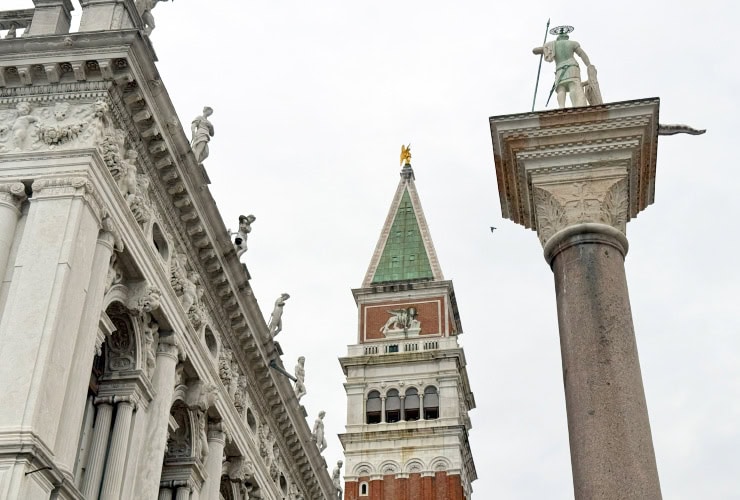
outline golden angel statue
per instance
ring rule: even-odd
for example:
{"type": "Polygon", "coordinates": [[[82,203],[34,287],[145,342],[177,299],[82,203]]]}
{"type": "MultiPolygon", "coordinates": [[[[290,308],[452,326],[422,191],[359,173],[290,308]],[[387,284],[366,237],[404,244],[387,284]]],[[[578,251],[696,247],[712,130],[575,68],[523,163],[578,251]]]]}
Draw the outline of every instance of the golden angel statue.
{"type": "Polygon", "coordinates": [[[410,165],[411,159],[410,143],[406,146],[402,145],[402,147],[400,157],[400,163],[402,166],[405,165],[410,165]]]}

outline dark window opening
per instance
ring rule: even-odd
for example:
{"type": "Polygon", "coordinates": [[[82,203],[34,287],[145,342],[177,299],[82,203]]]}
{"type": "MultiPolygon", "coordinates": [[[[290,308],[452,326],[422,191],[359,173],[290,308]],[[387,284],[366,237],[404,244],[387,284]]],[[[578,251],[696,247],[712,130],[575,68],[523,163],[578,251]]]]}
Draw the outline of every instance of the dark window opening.
{"type": "Polygon", "coordinates": [[[413,388],[406,389],[405,398],[405,408],[404,415],[406,421],[414,421],[419,420],[420,416],[420,400],[417,389],[413,388]]]}
{"type": "Polygon", "coordinates": [[[371,391],[368,395],[366,406],[366,418],[367,424],[376,424],[381,422],[381,404],[380,393],[377,391],[371,391]]]}
{"type": "Polygon", "coordinates": [[[425,388],[424,393],[424,419],[435,419],[439,418],[439,397],[436,387],[430,386],[425,388]]]}
{"type": "Polygon", "coordinates": [[[387,392],[386,399],[386,423],[392,423],[400,421],[401,417],[401,401],[399,393],[397,389],[392,389],[387,392]]]}

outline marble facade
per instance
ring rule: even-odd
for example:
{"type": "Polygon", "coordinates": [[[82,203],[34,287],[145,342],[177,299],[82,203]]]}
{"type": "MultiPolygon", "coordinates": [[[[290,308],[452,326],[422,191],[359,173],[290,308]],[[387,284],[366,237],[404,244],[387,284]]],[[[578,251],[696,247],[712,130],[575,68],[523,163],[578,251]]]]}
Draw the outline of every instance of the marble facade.
{"type": "Polygon", "coordinates": [[[0,39],[0,348],[3,403],[0,407],[0,499],[103,499],[303,499],[334,498],[334,488],[289,380],[268,365],[280,357],[254,296],[246,266],[241,264],[212,197],[197,195],[208,181],[155,68],[155,56],[134,0],[83,0],[80,32],[70,33],[70,0],[34,0],[36,8],[2,14],[27,32],[21,37],[0,39]]]}

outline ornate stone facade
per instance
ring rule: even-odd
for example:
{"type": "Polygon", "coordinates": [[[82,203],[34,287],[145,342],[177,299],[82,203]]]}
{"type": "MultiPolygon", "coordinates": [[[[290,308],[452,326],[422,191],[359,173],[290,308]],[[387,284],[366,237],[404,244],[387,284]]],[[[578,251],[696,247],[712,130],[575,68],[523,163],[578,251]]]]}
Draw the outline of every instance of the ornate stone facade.
{"type": "Polygon", "coordinates": [[[10,500],[32,498],[118,498],[283,499],[289,490],[293,498],[333,498],[333,484],[289,381],[268,365],[279,356],[258,306],[245,269],[231,249],[233,245],[213,202],[204,200],[190,175],[205,157],[194,154],[156,71],[149,35],[154,19],[144,22],[133,0],[83,0],[80,33],[68,33],[72,6],[69,0],[36,1],[37,8],[4,15],[28,32],[21,38],[0,39],[0,235],[0,356],[0,383],[12,388],[0,411],[0,497],[10,500]]]}

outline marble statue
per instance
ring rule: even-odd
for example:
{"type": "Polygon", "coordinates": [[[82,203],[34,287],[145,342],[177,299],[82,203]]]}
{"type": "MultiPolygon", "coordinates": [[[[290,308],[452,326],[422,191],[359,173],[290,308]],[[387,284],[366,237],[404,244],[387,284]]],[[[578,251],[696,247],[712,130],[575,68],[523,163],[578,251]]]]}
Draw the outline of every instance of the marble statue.
{"type": "Polygon", "coordinates": [[[341,468],[343,465],[343,461],[339,460],[336,466],[333,470],[332,475],[332,481],[334,486],[336,490],[336,498],[340,500],[342,499],[343,491],[341,484],[341,468]]]}
{"type": "Polygon", "coordinates": [[[39,120],[31,115],[31,105],[25,101],[21,101],[16,106],[16,110],[18,115],[12,127],[15,150],[22,150],[25,146],[25,144],[31,130],[33,124],[39,120]]]}
{"type": "Polygon", "coordinates": [[[312,437],[314,441],[315,441],[320,453],[326,449],[327,445],[324,430],[324,425],[323,420],[325,416],[325,411],[319,411],[318,417],[315,421],[312,432],[312,437]]]}
{"type": "Polygon", "coordinates": [[[275,303],[274,308],[269,321],[268,328],[272,337],[275,337],[282,329],[282,318],[283,310],[285,303],[290,297],[290,295],[286,293],[282,293],[276,300],[275,303]]]}
{"type": "Polygon", "coordinates": [[[600,92],[596,78],[596,70],[587,55],[578,42],[570,40],[568,34],[574,30],[569,26],[560,26],[550,30],[551,34],[557,35],[557,39],[546,43],[542,46],[533,49],[534,54],[543,54],[545,61],[550,62],[555,62],[556,66],[553,89],[556,93],[559,108],[565,108],[566,93],[569,95],[572,106],[577,107],[598,104],[602,104],[600,92]],[[580,67],[574,56],[579,56],[587,66],[587,72],[590,79],[584,83],[581,79],[580,67]],[[587,98],[587,92],[591,97],[595,102],[590,102],[587,98]],[[589,90],[584,93],[584,85],[589,90]]]}
{"type": "Polygon", "coordinates": [[[255,215],[247,215],[249,216],[239,215],[239,230],[236,232],[230,232],[230,236],[235,236],[234,243],[235,249],[237,253],[237,257],[241,257],[247,250],[247,241],[248,235],[251,231],[251,225],[256,219],[255,215]]]}
{"type": "Polygon", "coordinates": [[[144,30],[146,35],[150,35],[155,27],[155,21],[151,11],[154,9],[159,1],[169,1],[167,0],[136,0],[135,4],[140,15],[143,21],[145,26],[144,30]]]}
{"type": "Polygon", "coordinates": [[[295,367],[294,375],[296,379],[294,388],[296,396],[299,402],[303,396],[307,393],[305,385],[305,356],[300,356],[295,367]]]}
{"type": "Polygon", "coordinates": [[[191,145],[193,152],[198,163],[202,163],[209,155],[208,144],[211,138],[214,134],[214,128],[208,118],[213,114],[213,109],[207,106],[203,108],[203,113],[194,119],[191,125],[192,136],[191,145]]]}
{"type": "Polygon", "coordinates": [[[121,169],[120,176],[118,179],[118,186],[125,199],[137,193],[137,172],[136,161],[138,157],[138,153],[133,149],[129,149],[126,153],[124,160],[121,163],[121,169]]]}

